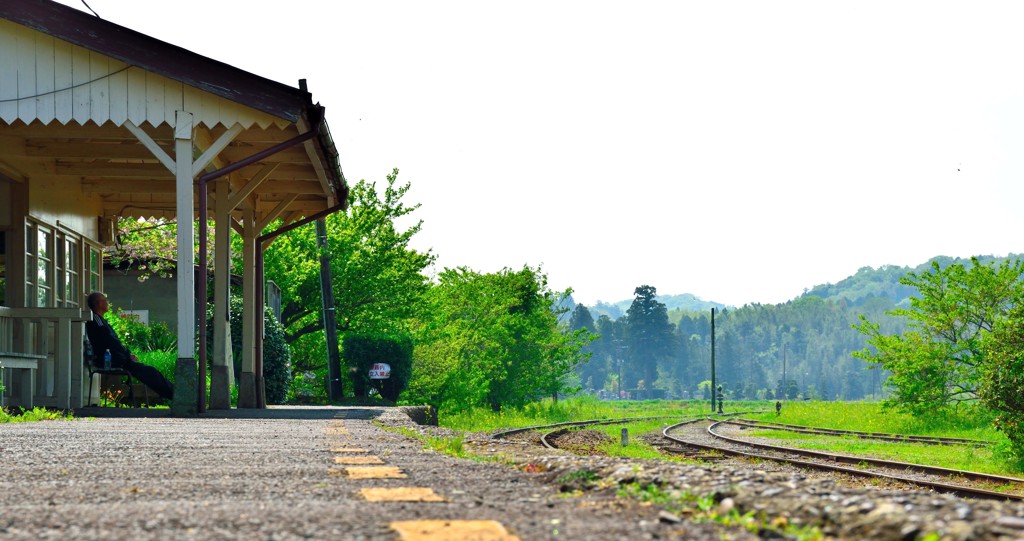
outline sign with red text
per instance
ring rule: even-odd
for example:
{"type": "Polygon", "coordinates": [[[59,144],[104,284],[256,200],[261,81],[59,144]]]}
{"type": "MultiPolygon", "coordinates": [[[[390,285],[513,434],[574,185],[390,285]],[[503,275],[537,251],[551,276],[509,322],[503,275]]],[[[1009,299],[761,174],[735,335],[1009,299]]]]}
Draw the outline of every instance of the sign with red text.
{"type": "Polygon", "coordinates": [[[391,368],[389,364],[383,363],[374,363],[371,367],[369,371],[369,379],[388,379],[390,376],[391,368]]]}

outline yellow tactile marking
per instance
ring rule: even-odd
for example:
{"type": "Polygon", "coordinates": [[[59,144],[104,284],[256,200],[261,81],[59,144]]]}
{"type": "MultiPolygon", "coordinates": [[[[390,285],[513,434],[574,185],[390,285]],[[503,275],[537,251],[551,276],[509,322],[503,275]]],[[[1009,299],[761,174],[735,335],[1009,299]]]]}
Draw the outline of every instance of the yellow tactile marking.
{"type": "Polygon", "coordinates": [[[365,488],[360,490],[359,494],[368,501],[373,502],[445,502],[447,500],[434,492],[431,488],[412,487],[382,488],[365,488]]]}
{"type": "Polygon", "coordinates": [[[504,526],[496,521],[480,520],[424,520],[420,521],[403,521],[390,523],[389,527],[397,532],[401,541],[519,541],[518,537],[508,533],[504,526]]]}
{"type": "Polygon", "coordinates": [[[351,479],[375,479],[396,478],[400,479],[408,477],[400,468],[393,466],[349,466],[342,471],[351,479]]]}
{"type": "Polygon", "coordinates": [[[342,465],[377,465],[386,463],[383,460],[375,456],[335,456],[333,461],[337,464],[342,465]]]}
{"type": "Polygon", "coordinates": [[[335,453],[364,453],[369,452],[365,449],[346,447],[337,447],[329,450],[335,453]]]}

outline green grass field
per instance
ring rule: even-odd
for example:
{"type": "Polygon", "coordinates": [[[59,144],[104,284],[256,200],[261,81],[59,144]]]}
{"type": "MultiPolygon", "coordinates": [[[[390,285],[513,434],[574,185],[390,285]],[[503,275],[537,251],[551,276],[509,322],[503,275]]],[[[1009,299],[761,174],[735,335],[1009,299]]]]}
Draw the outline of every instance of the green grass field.
{"type": "MultiPolygon", "coordinates": [[[[988,441],[993,444],[985,447],[961,446],[939,446],[866,440],[850,437],[818,436],[775,430],[758,430],[750,433],[779,440],[779,445],[790,445],[854,455],[863,455],[915,463],[1019,477],[1024,471],[1020,464],[1007,460],[1001,451],[1006,445],[1006,438],[992,426],[992,413],[978,407],[966,407],[925,418],[917,418],[899,412],[883,409],[879,403],[794,401],[784,402],[780,416],[776,416],[774,402],[726,402],[725,412],[747,412],[740,417],[771,422],[858,431],[964,438],[988,441]]],[[[592,427],[611,435],[617,442],[602,449],[610,455],[644,458],[658,457],[657,451],[636,438],[643,433],[661,429],[669,424],[711,413],[709,402],[702,401],[601,401],[591,397],[575,397],[554,402],[547,400],[532,404],[521,410],[442,412],[439,419],[442,426],[458,430],[486,432],[500,429],[597,419],[615,419],[645,417],[660,418],[623,424],[592,427]],[[619,442],[622,427],[628,427],[630,444],[623,448],[619,442]]]]}

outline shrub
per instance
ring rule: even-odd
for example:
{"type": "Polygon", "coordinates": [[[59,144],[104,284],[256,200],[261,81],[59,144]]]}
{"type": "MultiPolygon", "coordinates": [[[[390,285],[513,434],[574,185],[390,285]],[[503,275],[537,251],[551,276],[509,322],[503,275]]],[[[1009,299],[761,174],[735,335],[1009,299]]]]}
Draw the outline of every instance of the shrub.
{"type": "Polygon", "coordinates": [[[106,320],[118,335],[125,347],[137,355],[141,352],[153,351],[174,352],[177,347],[177,337],[164,322],[159,322],[149,325],[144,324],[134,317],[127,316],[119,309],[111,310],[116,317],[107,317],[106,320]]]}
{"type": "Polygon", "coordinates": [[[400,393],[405,389],[411,375],[413,347],[412,339],[407,335],[385,334],[348,334],[344,338],[343,356],[352,376],[352,383],[355,396],[365,398],[375,383],[369,379],[369,371],[374,363],[380,362],[389,364],[391,368],[390,378],[379,381],[379,392],[382,397],[393,402],[398,400],[400,393]]]}
{"type": "Polygon", "coordinates": [[[287,397],[287,393],[292,376],[291,371],[291,356],[290,349],[285,340],[285,333],[283,325],[277,320],[270,308],[265,308],[264,344],[263,349],[263,369],[265,396],[268,404],[277,404],[284,403],[287,397]]]}
{"type": "MultiPolygon", "coordinates": [[[[291,380],[291,350],[285,341],[284,328],[268,307],[264,309],[264,319],[263,373],[266,400],[268,404],[279,404],[285,402],[289,384],[291,380]]],[[[243,301],[240,295],[231,295],[230,300],[230,321],[234,371],[236,382],[240,376],[242,365],[242,353],[243,301]]],[[[214,307],[211,303],[208,309],[207,341],[208,353],[212,358],[214,307]]]]}

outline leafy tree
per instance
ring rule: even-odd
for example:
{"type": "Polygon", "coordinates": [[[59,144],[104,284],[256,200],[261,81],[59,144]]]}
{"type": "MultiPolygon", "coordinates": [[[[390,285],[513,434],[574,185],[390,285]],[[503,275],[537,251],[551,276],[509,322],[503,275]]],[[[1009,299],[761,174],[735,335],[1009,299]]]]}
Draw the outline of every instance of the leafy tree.
{"type": "Polygon", "coordinates": [[[633,377],[626,380],[635,382],[642,379],[651,389],[658,376],[658,364],[671,358],[673,350],[673,326],[669,321],[665,304],[656,300],[656,288],[648,285],[641,285],[634,290],[635,297],[626,314],[626,338],[633,377]]]}
{"type": "Polygon", "coordinates": [[[177,222],[173,220],[160,219],[138,220],[127,218],[119,218],[117,224],[117,232],[114,246],[105,250],[112,264],[116,266],[130,267],[142,271],[139,279],[144,280],[153,275],[167,278],[171,276],[176,267],[177,255],[177,222]]]}
{"type": "MultiPolygon", "coordinates": [[[[588,359],[579,365],[576,369],[585,388],[589,390],[603,387],[608,371],[608,364],[607,359],[595,355],[596,351],[593,343],[584,347],[583,352],[588,355],[588,359]]],[[[585,305],[576,305],[572,313],[569,324],[569,330],[578,331],[584,330],[594,334],[597,330],[597,325],[594,321],[590,312],[585,305]]]]}
{"type": "Polygon", "coordinates": [[[982,381],[980,396],[985,405],[998,413],[995,422],[996,427],[1006,435],[1010,443],[1011,453],[1019,461],[1024,462],[1024,305],[1018,302],[1011,310],[1006,318],[998,321],[992,333],[985,339],[985,351],[989,365],[982,381]]]}
{"type": "Polygon", "coordinates": [[[874,350],[864,349],[857,356],[890,371],[889,384],[896,392],[886,403],[919,414],[933,412],[953,404],[976,399],[987,366],[983,343],[984,337],[1007,312],[1014,302],[1022,298],[1024,266],[1021,261],[1005,261],[998,265],[982,263],[974,257],[969,269],[957,263],[942,268],[936,260],[928,272],[907,274],[901,281],[916,288],[918,294],[910,299],[910,308],[892,310],[892,314],[907,318],[908,331],[890,336],[882,333],[878,324],[863,318],[858,327],[874,350]]]}
{"type": "MultiPolygon", "coordinates": [[[[397,185],[398,169],[388,175],[383,195],[377,192],[376,184],[362,180],[350,191],[350,210],[346,213],[336,213],[327,217],[328,243],[339,333],[356,332],[402,332],[415,313],[415,306],[419,298],[427,289],[428,281],[423,272],[435,260],[431,252],[420,252],[409,247],[410,240],[421,230],[422,220],[401,231],[396,223],[418,209],[419,205],[407,206],[402,200],[411,185],[397,185]]],[[[266,254],[266,276],[282,287],[282,315],[288,341],[293,342],[307,334],[323,332],[321,304],[311,300],[320,298],[319,261],[314,228],[310,225],[280,237],[266,254]]]]}
{"type": "Polygon", "coordinates": [[[563,331],[558,324],[558,307],[567,293],[554,293],[547,288],[546,276],[538,269],[525,267],[519,271],[504,269],[498,273],[482,274],[465,268],[447,269],[438,276],[438,283],[427,296],[418,330],[412,381],[406,398],[448,408],[486,406],[496,411],[504,407],[520,407],[538,398],[572,390],[567,384],[566,377],[586,357],[581,348],[591,339],[587,330],[563,331]]]}

